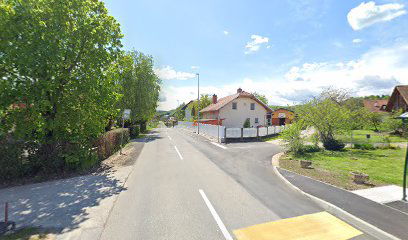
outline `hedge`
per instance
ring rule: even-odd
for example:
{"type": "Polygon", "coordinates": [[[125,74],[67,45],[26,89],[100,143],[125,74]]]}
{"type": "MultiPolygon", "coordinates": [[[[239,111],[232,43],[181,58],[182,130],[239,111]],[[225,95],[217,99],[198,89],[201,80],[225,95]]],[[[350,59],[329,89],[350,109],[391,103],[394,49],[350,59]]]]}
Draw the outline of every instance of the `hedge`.
{"type": "Polygon", "coordinates": [[[107,158],[120,149],[121,139],[123,133],[123,144],[129,143],[130,137],[129,128],[119,128],[119,129],[115,129],[107,132],[100,137],[97,141],[95,145],[96,148],[97,146],[97,153],[99,160],[103,160],[107,158]]]}

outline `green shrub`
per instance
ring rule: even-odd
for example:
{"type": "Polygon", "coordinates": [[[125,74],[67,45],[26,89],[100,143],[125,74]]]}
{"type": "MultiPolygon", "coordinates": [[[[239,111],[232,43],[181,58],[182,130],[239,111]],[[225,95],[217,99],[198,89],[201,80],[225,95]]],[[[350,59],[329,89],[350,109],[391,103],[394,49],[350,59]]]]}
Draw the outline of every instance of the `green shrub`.
{"type": "Polygon", "coordinates": [[[291,153],[296,156],[301,155],[304,153],[304,140],[301,136],[301,132],[303,127],[302,123],[298,122],[295,122],[292,124],[286,129],[282,132],[282,139],[284,139],[287,143],[288,148],[288,152],[292,152],[291,153]]]}
{"type": "Polygon", "coordinates": [[[130,133],[130,138],[133,139],[138,137],[140,133],[140,129],[139,125],[133,125],[129,127],[130,133]]]}
{"type": "Polygon", "coordinates": [[[118,128],[120,129],[115,129],[108,132],[107,132],[100,137],[95,144],[95,145],[98,149],[97,148],[97,153],[99,160],[103,160],[107,158],[120,149],[121,145],[122,135],[123,133],[123,144],[126,144],[130,139],[129,129],[125,128],[118,128]]]}
{"type": "Polygon", "coordinates": [[[354,144],[354,148],[356,149],[367,150],[374,150],[377,148],[373,146],[375,145],[373,145],[368,143],[364,143],[362,144],[354,144]]]}
{"type": "Polygon", "coordinates": [[[317,152],[321,151],[321,148],[315,145],[304,145],[302,151],[306,153],[310,153],[317,152]]]}
{"type": "Polygon", "coordinates": [[[338,151],[342,150],[345,146],[345,144],[338,140],[331,138],[324,141],[323,140],[323,145],[326,150],[337,151],[338,151]]]}
{"type": "Polygon", "coordinates": [[[243,128],[250,128],[250,120],[251,119],[247,118],[244,123],[243,126],[243,128]]]}
{"type": "Polygon", "coordinates": [[[145,122],[141,122],[140,125],[140,132],[145,133],[147,132],[147,123],[145,122]]]}

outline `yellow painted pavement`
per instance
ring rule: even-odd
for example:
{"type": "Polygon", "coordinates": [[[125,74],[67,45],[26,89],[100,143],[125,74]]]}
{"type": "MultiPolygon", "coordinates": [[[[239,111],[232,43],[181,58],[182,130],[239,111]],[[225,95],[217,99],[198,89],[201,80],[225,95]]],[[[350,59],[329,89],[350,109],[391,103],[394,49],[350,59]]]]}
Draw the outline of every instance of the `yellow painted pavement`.
{"type": "Polygon", "coordinates": [[[256,225],[234,231],[237,240],[346,240],[362,234],[363,233],[348,224],[326,212],[320,212],[318,213],[305,215],[256,225]]]}

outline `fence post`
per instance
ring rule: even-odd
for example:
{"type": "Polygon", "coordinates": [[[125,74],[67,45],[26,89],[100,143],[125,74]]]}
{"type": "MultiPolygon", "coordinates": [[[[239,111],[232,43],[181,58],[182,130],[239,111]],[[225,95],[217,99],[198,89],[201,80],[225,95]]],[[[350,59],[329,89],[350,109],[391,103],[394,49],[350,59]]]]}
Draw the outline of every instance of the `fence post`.
{"type": "Polygon", "coordinates": [[[259,142],[259,127],[257,127],[257,139],[259,142]]]}
{"type": "Polygon", "coordinates": [[[224,127],[224,139],[225,145],[227,142],[227,129],[228,128],[224,127]]]}
{"type": "Polygon", "coordinates": [[[243,141],[243,128],[241,128],[241,141],[243,141]]]}
{"type": "Polygon", "coordinates": [[[266,129],[267,129],[267,133],[266,136],[270,135],[269,134],[268,132],[269,126],[267,126],[266,129]]]}

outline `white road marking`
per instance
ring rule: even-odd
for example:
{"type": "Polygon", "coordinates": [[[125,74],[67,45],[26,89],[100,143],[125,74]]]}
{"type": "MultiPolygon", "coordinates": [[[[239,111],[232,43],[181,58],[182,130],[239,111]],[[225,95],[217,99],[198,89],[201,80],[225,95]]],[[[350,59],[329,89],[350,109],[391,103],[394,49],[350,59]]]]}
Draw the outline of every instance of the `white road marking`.
{"type": "Polygon", "coordinates": [[[203,199],[210,211],[217,224],[224,236],[226,240],[233,240],[233,238],[232,237],[223,223],[221,219],[214,208],[211,203],[202,189],[199,189],[199,191],[203,199]]]}
{"type": "Polygon", "coordinates": [[[176,146],[174,146],[175,149],[179,156],[182,161],[183,159],[183,158],[181,154],[176,146]]]}
{"type": "Polygon", "coordinates": [[[169,136],[168,135],[169,140],[171,140],[173,139],[169,136]]]}
{"type": "Polygon", "coordinates": [[[228,148],[220,144],[213,142],[211,142],[212,144],[219,147],[223,149],[227,149],[228,148]]]}

